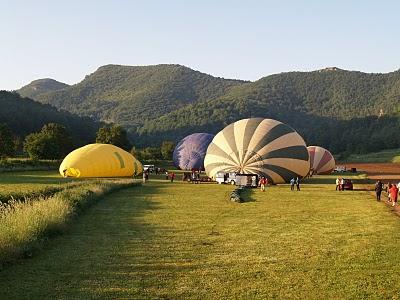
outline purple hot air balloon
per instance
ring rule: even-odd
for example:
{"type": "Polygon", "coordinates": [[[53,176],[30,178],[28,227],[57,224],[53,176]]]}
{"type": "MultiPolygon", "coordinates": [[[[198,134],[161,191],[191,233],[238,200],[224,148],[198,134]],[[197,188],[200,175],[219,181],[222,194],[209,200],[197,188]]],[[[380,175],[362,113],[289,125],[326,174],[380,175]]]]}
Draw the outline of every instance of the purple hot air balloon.
{"type": "Polygon", "coordinates": [[[207,149],[209,145],[214,137],[214,135],[206,133],[195,133],[186,137],[179,142],[175,148],[173,154],[173,161],[175,166],[183,170],[191,170],[193,169],[204,170],[204,160],[207,149]]]}

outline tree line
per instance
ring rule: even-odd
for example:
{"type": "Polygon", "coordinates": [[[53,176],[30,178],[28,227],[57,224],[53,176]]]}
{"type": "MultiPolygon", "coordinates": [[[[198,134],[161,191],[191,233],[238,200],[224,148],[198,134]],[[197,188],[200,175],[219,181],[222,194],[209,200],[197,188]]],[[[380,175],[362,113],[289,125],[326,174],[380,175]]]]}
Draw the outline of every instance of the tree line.
{"type": "MultiPolygon", "coordinates": [[[[23,142],[15,135],[5,123],[0,124],[0,158],[12,157],[19,152],[25,153],[32,159],[62,159],[70,152],[76,148],[70,132],[63,125],[56,123],[49,123],[43,126],[40,131],[34,132],[26,136],[23,142]]],[[[121,126],[115,124],[107,126],[104,126],[99,129],[96,135],[96,143],[112,144],[132,153],[138,160],[150,160],[171,159],[175,144],[171,141],[163,141],[160,147],[145,147],[140,149],[131,144],[128,139],[126,130],[121,126]]]]}

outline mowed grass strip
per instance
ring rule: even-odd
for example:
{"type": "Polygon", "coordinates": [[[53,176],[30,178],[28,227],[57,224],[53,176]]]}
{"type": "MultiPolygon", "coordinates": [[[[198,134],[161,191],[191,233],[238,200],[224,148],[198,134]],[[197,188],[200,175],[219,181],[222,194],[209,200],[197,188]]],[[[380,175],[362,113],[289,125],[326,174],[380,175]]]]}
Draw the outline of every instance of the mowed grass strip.
{"type": "Polygon", "coordinates": [[[269,187],[265,193],[255,189],[246,193],[249,202],[241,204],[228,202],[231,187],[208,184],[193,184],[150,182],[144,186],[121,191],[112,194],[92,208],[71,227],[69,234],[58,237],[52,242],[49,250],[30,260],[1,272],[0,291],[5,298],[59,298],[200,299],[266,299],[270,298],[291,299],[326,299],[399,298],[400,234],[398,230],[400,219],[381,203],[377,203],[366,191],[336,192],[331,184],[304,184],[301,192],[291,191],[287,185],[269,187]]]}

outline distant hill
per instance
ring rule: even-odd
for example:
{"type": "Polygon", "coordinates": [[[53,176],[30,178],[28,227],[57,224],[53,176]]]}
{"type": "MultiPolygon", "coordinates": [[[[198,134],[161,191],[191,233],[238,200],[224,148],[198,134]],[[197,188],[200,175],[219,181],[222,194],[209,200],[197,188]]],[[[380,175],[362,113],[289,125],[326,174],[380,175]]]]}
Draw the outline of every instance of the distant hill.
{"type": "Polygon", "coordinates": [[[35,95],[35,100],[84,116],[89,116],[102,121],[113,122],[129,127],[139,127],[147,120],[159,117],[165,114],[183,107],[191,103],[217,98],[225,94],[231,87],[241,85],[245,81],[229,80],[218,78],[178,65],[132,66],[106,65],[89,75],[81,82],[59,91],[35,95]]]}
{"type": "Polygon", "coordinates": [[[45,79],[40,79],[32,81],[31,83],[25,86],[18,90],[16,91],[23,97],[34,98],[45,93],[50,92],[58,91],[68,87],[70,86],[66,84],[49,78],[43,78],[45,79]]]}
{"type": "Polygon", "coordinates": [[[16,93],[4,91],[0,91],[0,123],[4,123],[7,124],[14,134],[19,136],[22,138],[28,134],[40,130],[43,125],[51,122],[60,123],[66,127],[73,137],[76,145],[80,145],[91,142],[95,140],[96,133],[101,124],[90,119],[79,117],[65,111],[60,111],[49,105],[41,104],[33,100],[27,98],[23,98],[16,93]]]}
{"type": "MultiPolygon", "coordinates": [[[[259,117],[274,118],[287,123],[292,126],[304,136],[309,143],[322,145],[339,152],[346,151],[348,143],[367,132],[371,133],[367,126],[372,126],[376,132],[383,129],[379,127],[375,128],[371,121],[379,119],[381,123],[388,119],[394,118],[392,128],[398,128],[396,116],[400,109],[400,71],[384,74],[368,74],[337,69],[326,69],[313,72],[296,72],[284,73],[265,77],[255,82],[245,84],[231,90],[223,96],[217,99],[194,103],[155,119],[147,121],[138,133],[138,138],[146,143],[150,143],[156,137],[160,139],[178,139],[193,131],[204,131],[215,133],[228,124],[238,119],[250,117],[259,117]],[[346,129],[350,126],[359,126],[351,131],[361,130],[357,137],[353,134],[348,134],[343,138],[339,128],[346,129]],[[334,133],[338,135],[335,139],[329,138],[329,134],[334,133]],[[377,117],[383,111],[383,117],[377,117]]],[[[400,144],[400,139],[396,135],[391,139],[400,144]]],[[[386,147],[384,143],[380,146],[386,147]]]]}
{"type": "Polygon", "coordinates": [[[325,146],[336,152],[355,151],[362,152],[380,145],[376,150],[400,147],[400,140],[397,135],[390,138],[389,134],[392,130],[399,129],[398,116],[400,109],[400,71],[383,74],[370,74],[354,71],[342,70],[334,67],[310,72],[290,72],[268,76],[253,82],[218,78],[178,65],[162,65],[137,67],[127,66],[107,65],[90,74],[81,82],[61,90],[37,95],[35,100],[84,116],[90,116],[98,120],[121,124],[128,129],[135,144],[144,145],[159,144],[162,140],[169,139],[176,141],[190,133],[201,131],[215,133],[228,124],[241,118],[254,117],[274,118],[287,123],[300,132],[309,143],[325,146]]]}

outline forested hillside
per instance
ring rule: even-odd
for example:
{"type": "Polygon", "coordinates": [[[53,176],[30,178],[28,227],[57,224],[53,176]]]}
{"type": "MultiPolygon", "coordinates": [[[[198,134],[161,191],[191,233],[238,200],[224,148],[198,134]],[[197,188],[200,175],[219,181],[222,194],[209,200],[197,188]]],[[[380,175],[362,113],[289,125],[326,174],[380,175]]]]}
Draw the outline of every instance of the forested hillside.
{"type": "Polygon", "coordinates": [[[14,134],[22,138],[28,134],[40,130],[46,123],[58,123],[64,125],[73,137],[76,145],[80,145],[91,142],[95,140],[96,133],[101,124],[90,119],[76,116],[64,111],[57,111],[53,106],[41,104],[27,98],[23,98],[16,93],[4,91],[0,91],[0,124],[6,124],[14,134]]]}
{"type": "Polygon", "coordinates": [[[345,152],[364,152],[400,146],[400,139],[396,132],[400,131],[400,121],[398,113],[400,109],[400,71],[384,74],[367,74],[359,72],[351,72],[336,69],[311,72],[293,72],[269,76],[234,89],[219,99],[192,104],[154,120],[148,120],[138,133],[138,137],[146,144],[156,140],[156,137],[171,139],[178,139],[194,131],[203,131],[215,133],[228,124],[238,119],[250,117],[260,117],[273,118],[288,123],[303,135],[307,143],[325,146],[336,153],[345,152]],[[381,112],[383,116],[378,117],[381,112]]]}
{"type": "Polygon", "coordinates": [[[37,95],[36,100],[82,115],[89,115],[99,120],[121,124],[127,128],[136,145],[145,145],[160,144],[163,140],[170,139],[176,141],[190,133],[202,131],[216,133],[226,125],[241,118],[256,117],[274,118],[287,123],[300,132],[309,144],[315,144],[327,147],[336,153],[347,151],[363,152],[400,146],[400,142],[396,132],[399,132],[400,90],[400,71],[383,74],[369,74],[332,68],[311,72],[290,72],[268,76],[254,82],[249,82],[216,78],[179,65],[162,65],[139,67],[109,65],[100,68],[81,82],[61,90],[37,95]]]}
{"type": "Polygon", "coordinates": [[[23,87],[17,91],[22,97],[34,98],[38,96],[46,93],[49,92],[57,91],[65,88],[70,86],[66,84],[49,78],[44,78],[46,79],[40,79],[32,81],[31,83],[23,87]]]}
{"type": "Polygon", "coordinates": [[[213,99],[225,94],[232,86],[241,85],[241,81],[218,78],[178,65],[132,66],[107,65],[99,68],[96,72],[87,76],[82,82],[59,91],[37,95],[35,100],[84,116],[90,116],[102,121],[113,122],[129,127],[141,126],[145,120],[156,118],[194,102],[213,99]]]}

